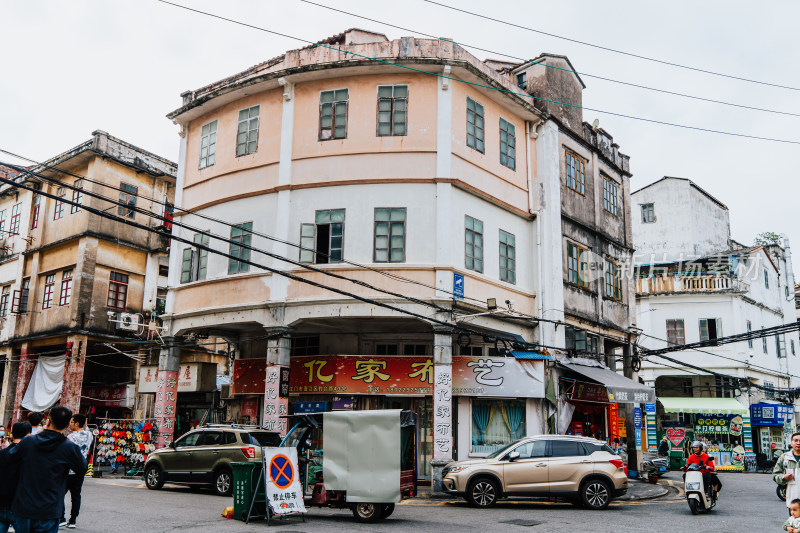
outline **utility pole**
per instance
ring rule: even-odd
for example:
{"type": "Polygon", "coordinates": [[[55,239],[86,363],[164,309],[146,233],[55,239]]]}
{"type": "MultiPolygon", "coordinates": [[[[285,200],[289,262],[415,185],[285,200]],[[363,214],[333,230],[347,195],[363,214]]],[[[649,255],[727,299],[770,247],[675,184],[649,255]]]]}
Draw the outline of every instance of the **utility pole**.
{"type": "MultiPolygon", "coordinates": [[[[636,431],[634,417],[634,405],[631,403],[624,403],[625,422],[627,441],[627,448],[629,469],[639,471],[641,463],[640,458],[640,451],[637,446],[636,441],[636,431]]],[[[630,342],[624,347],[623,366],[623,373],[625,377],[636,381],[632,365],[633,360],[632,345],[630,342]]]]}

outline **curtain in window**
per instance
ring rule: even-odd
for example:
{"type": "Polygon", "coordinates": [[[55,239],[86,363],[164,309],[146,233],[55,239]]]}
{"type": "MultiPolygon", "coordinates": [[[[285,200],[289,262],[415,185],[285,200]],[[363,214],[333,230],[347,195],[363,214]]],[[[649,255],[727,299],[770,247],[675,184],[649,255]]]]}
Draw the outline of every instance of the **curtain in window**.
{"type": "Polygon", "coordinates": [[[480,433],[479,441],[477,444],[483,445],[485,441],[486,430],[489,424],[491,416],[491,406],[487,403],[475,401],[473,402],[472,411],[473,419],[480,433]]]}
{"type": "Polygon", "coordinates": [[[510,433],[512,442],[520,438],[517,434],[521,424],[524,414],[524,405],[520,402],[510,401],[508,402],[503,402],[503,418],[510,433]]]}

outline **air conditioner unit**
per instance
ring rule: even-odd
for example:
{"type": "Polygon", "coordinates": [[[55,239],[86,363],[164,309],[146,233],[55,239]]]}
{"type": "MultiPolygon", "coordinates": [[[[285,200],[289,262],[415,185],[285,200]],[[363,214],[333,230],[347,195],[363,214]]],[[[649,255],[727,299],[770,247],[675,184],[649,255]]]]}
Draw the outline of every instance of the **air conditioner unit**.
{"type": "Polygon", "coordinates": [[[223,400],[230,400],[234,398],[231,394],[231,385],[229,384],[224,384],[220,386],[220,399],[223,400]]]}
{"type": "Polygon", "coordinates": [[[139,327],[139,317],[137,314],[127,313],[120,313],[117,323],[117,329],[128,331],[138,331],[139,327]]]}

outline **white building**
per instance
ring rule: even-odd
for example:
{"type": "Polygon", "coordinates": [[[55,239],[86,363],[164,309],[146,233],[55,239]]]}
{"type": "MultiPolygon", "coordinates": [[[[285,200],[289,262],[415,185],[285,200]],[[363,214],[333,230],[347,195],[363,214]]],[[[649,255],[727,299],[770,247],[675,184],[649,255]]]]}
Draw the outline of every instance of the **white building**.
{"type": "MultiPolygon", "coordinates": [[[[675,344],[692,343],[794,322],[795,316],[791,253],[787,238],[777,245],[747,247],[731,240],[728,208],[690,180],[666,177],[632,194],[632,203],[640,215],[633,220],[636,264],[637,325],[642,331],[639,344],[644,348],[656,349],[675,344]]],[[[759,387],[782,389],[800,386],[800,339],[796,331],[780,335],[665,354],[679,363],[654,356],[644,360],[640,375],[646,383],[656,387],[657,397],[736,398],[745,409],[760,403],[791,404],[790,396],[747,386],[747,381],[759,387]],[[684,367],[682,363],[705,369],[718,375],[684,367]]],[[[768,430],[753,433],[757,451],[771,440],[782,446],[782,431],[774,431],[774,439],[768,430]]],[[[663,419],[677,420],[679,416],[667,409],[663,419]]]]}

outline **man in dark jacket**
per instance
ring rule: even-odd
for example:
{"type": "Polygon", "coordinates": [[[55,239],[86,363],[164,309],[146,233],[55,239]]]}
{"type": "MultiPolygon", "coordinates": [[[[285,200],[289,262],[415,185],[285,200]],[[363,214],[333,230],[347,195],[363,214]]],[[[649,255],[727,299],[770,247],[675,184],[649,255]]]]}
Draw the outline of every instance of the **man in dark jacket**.
{"type": "Polygon", "coordinates": [[[57,406],[51,410],[46,428],[38,434],[24,439],[8,453],[9,458],[20,463],[20,479],[16,494],[11,508],[15,518],[15,529],[17,533],[54,533],[58,531],[59,519],[64,512],[64,496],[66,491],[67,475],[71,468],[79,476],[85,475],[87,464],[78,446],[66,438],[62,433],[67,427],[72,417],[71,410],[63,406],[57,406]]]}
{"type": "Polygon", "coordinates": [[[670,448],[667,435],[665,435],[662,440],[658,447],[658,455],[664,457],[669,455],[670,448]]]}
{"type": "Polygon", "coordinates": [[[14,522],[14,518],[11,511],[11,507],[18,483],[19,479],[19,463],[10,463],[8,459],[8,454],[22,439],[30,434],[32,427],[28,422],[18,422],[13,425],[11,430],[13,442],[10,446],[0,451],[0,533],[7,533],[9,528],[14,522]]]}

